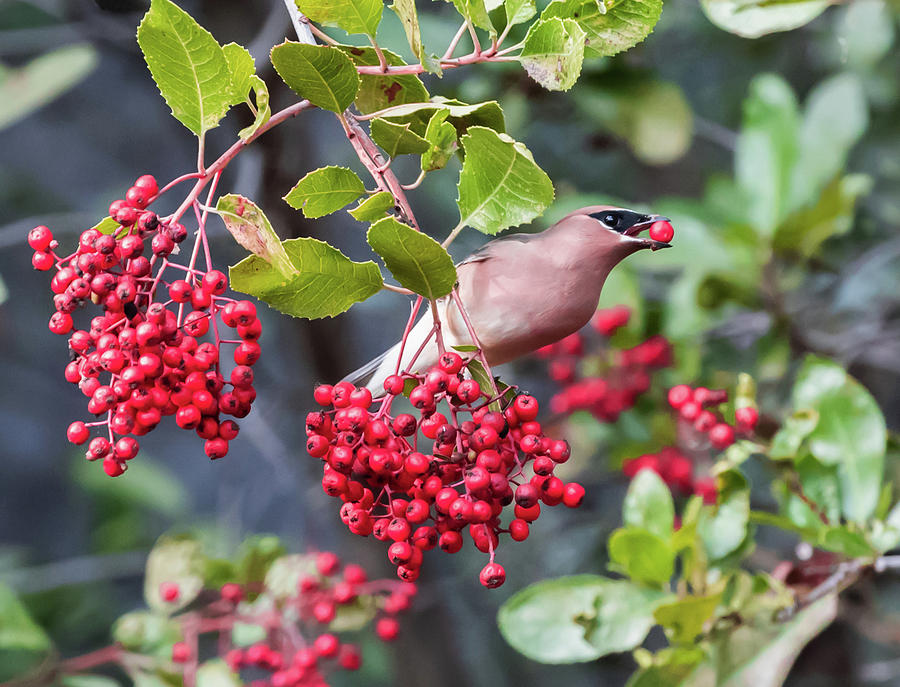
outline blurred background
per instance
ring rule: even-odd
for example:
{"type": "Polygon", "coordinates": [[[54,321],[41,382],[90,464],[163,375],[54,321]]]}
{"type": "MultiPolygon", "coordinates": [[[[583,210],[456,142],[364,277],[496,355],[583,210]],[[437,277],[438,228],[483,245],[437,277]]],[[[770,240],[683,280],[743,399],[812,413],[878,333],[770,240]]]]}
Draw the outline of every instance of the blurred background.
{"type": "MultiPolygon", "coordinates": [[[[669,215],[677,229],[674,250],[634,257],[605,289],[603,305],[627,304],[635,311],[622,345],[661,332],[675,345],[676,365],[656,379],[657,395],[609,425],[579,414],[557,429],[577,447],[568,474],[588,487],[589,500],[580,510],[545,513],[526,545],[503,547],[508,583],[497,591],[486,591],[475,581],[484,559],[470,547],[454,557],[434,552],[420,579],[422,591],[397,645],[366,644],[364,674],[335,679],[346,685],[621,685],[635,667],[628,655],[582,666],[540,666],[514,653],[496,632],[495,609],[516,590],[544,577],[605,569],[605,539],[618,522],[626,481],[618,469],[623,459],[662,447],[666,434],[656,421],[662,390],[679,381],[729,385],[740,370],[757,376],[763,410],[777,416],[798,357],[812,351],[840,360],[877,397],[894,432],[900,423],[900,55],[894,46],[899,6],[882,0],[857,0],[811,13],[820,15],[798,29],[748,40],[714,25],[696,0],[668,0],[653,35],[620,57],[586,62],[583,77],[568,94],[547,93],[515,65],[479,66],[423,78],[433,92],[471,102],[499,99],[512,137],[525,142],[556,185],[558,202],[534,228],[540,229],[574,207],[608,200],[669,215]]],[[[46,330],[52,307],[47,275],[32,270],[25,235],[36,224],[48,224],[62,244],[71,245],[141,173],[166,181],[195,166],[195,144],[158,95],[133,37],[145,3],[136,0],[0,0],[0,537],[0,579],[12,586],[66,655],[103,646],[114,618],[140,605],[145,553],[162,532],[200,530],[212,546],[227,553],[250,533],[275,532],[291,550],[328,549],[390,575],[382,546],[348,534],[337,518],[337,503],[321,492],[319,463],[305,455],[303,425],[316,381],[333,382],[397,341],[409,311],[403,296],[382,293],[334,320],[294,321],[263,307],[263,359],[255,366],[259,398],[226,458],[211,466],[195,436],[167,423],[142,440],[142,453],[125,475],[112,481],[65,441],[65,427],[84,415],[83,397],[63,380],[66,343],[46,330]]],[[[264,135],[234,161],[219,187],[257,200],[283,238],[313,235],[338,245],[353,259],[369,259],[362,226],[343,212],[310,222],[280,199],[305,172],[326,164],[359,165],[333,117],[313,111],[264,135]]],[[[840,620],[806,649],[788,682],[794,685],[900,684],[900,584],[883,579],[858,586],[840,620]]],[[[268,49],[292,33],[281,0],[183,0],[179,3],[220,40],[248,46],[279,110],[293,98],[268,65],[268,49]]],[[[456,223],[456,170],[431,175],[409,197],[423,229],[440,238],[456,223]]],[[[458,17],[445,3],[425,2],[419,6],[425,43],[437,52],[453,37],[458,17]]],[[[546,401],[555,389],[542,363],[527,361],[500,373],[546,401]]],[[[206,140],[211,156],[227,147],[246,121],[234,113],[206,140]]],[[[763,567],[792,556],[791,541],[763,539],[753,561],[763,567]]],[[[212,250],[220,265],[234,264],[243,251],[213,222],[212,250]]],[[[398,19],[386,11],[378,42],[410,58],[398,19]]],[[[453,246],[457,258],[484,242],[471,230],[453,246]]],[[[418,175],[413,160],[399,160],[394,169],[408,183],[418,175]]],[[[757,497],[762,507],[773,500],[763,487],[757,497]]]]}

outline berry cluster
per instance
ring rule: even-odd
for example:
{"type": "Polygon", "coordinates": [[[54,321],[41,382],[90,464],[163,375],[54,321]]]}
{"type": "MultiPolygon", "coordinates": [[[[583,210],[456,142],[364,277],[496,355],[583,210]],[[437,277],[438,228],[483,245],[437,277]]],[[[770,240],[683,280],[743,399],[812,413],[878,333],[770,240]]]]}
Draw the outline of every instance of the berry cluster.
{"type": "Polygon", "coordinates": [[[515,542],[528,538],[530,524],[540,516],[541,505],[578,507],[585,493],[581,484],[564,482],[553,474],[556,465],[569,459],[568,443],[545,436],[537,419],[539,403],[529,395],[518,395],[500,411],[505,395],[498,398],[474,379],[463,378],[468,362],[455,352],[446,352],[435,367],[422,374],[392,375],[384,381],[385,399],[374,404],[370,391],[345,382],[333,386],[321,385],[315,391],[315,400],[327,410],[310,413],[307,419],[307,452],[324,462],[323,491],[342,500],[341,518],[351,531],[362,536],[372,535],[388,544],[388,556],[403,581],[417,580],[425,551],[438,547],[450,554],[460,551],[466,531],[476,547],[491,557],[479,575],[482,584],[491,589],[505,582],[505,570],[493,560],[502,533],[508,533],[515,542]],[[411,381],[409,400],[419,414],[390,414],[391,404],[411,381]],[[514,503],[514,517],[504,526],[500,520],[505,507],[514,503]],[[437,409],[444,403],[450,417],[437,409]]]}
{"type": "MultiPolygon", "coordinates": [[[[614,422],[622,412],[631,408],[642,394],[649,390],[652,371],[670,366],[672,359],[671,346],[664,337],[655,336],[631,348],[622,350],[604,348],[586,360],[586,336],[577,332],[556,343],[538,350],[537,355],[548,360],[550,377],[564,387],[549,402],[554,413],[569,413],[584,409],[603,422],[614,422]],[[580,367],[600,371],[589,376],[580,377],[580,367]]],[[[626,325],[630,317],[630,310],[623,305],[598,311],[592,321],[592,328],[604,337],[609,337],[618,329],[626,325]]]]}
{"type": "MultiPolygon", "coordinates": [[[[758,412],[753,406],[742,406],[735,411],[735,426],[728,424],[716,409],[728,400],[728,393],[724,390],[712,390],[705,387],[691,387],[687,385],[678,385],[670,389],[667,396],[669,405],[678,411],[679,420],[698,441],[698,449],[712,448],[717,451],[724,450],[734,443],[737,434],[751,434],[758,422],[758,412]]],[[[650,469],[660,475],[667,485],[684,493],[692,493],[700,496],[708,503],[714,503],[717,495],[715,480],[709,477],[695,477],[693,462],[676,447],[665,447],[655,454],[646,454],[623,462],[623,473],[631,479],[642,469],[650,469]]]]}
{"type": "MultiPolygon", "coordinates": [[[[216,600],[204,607],[179,617],[189,621],[200,630],[197,634],[217,632],[219,652],[232,671],[253,673],[258,678],[248,683],[254,687],[327,687],[326,676],[335,670],[358,670],[362,664],[361,652],[355,644],[343,642],[329,627],[344,607],[370,607],[377,618],[374,623],[375,635],[384,642],[395,640],[401,631],[396,615],[409,608],[417,590],[415,585],[395,580],[370,580],[362,567],[355,564],[342,565],[338,557],[330,551],[314,554],[314,572],[301,576],[294,593],[285,598],[280,597],[265,618],[254,618],[254,606],[242,603],[249,591],[234,582],[223,585],[216,600]],[[233,646],[231,634],[235,621],[262,625],[270,629],[265,640],[242,648],[233,646]]],[[[199,660],[196,634],[172,645],[171,661],[176,664],[185,665],[199,660]]],[[[170,604],[179,600],[179,585],[165,581],[160,587],[160,596],[170,604]]]]}
{"type": "Polygon", "coordinates": [[[736,434],[750,434],[758,422],[758,412],[753,406],[745,406],[735,410],[735,426],[728,424],[716,409],[728,400],[728,392],[724,390],[713,390],[703,387],[693,387],[683,384],[671,388],[667,396],[669,405],[678,412],[679,420],[693,428],[698,436],[706,436],[709,443],[715,450],[725,450],[736,441],[736,434]]]}
{"type": "Polygon", "coordinates": [[[224,295],[228,285],[226,276],[211,265],[202,216],[188,266],[171,261],[188,232],[177,220],[161,218],[145,207],[159,195],[156,180],[145,174],[129,189],[124,199],[113,201],[108,212],[116,223],[113,234],[102,234],[96,227],[82,231],[76,252],[62,258],[57,253],[58,244],[47,227],[37,226],[28,235],[29,244],[35,251],[32,262],[38,270],[57,269],[50,283],[56,311],[48,322],[51,332],[68,337],[71,360],[65,369],[65,380],[77,385],[88,400],[87,411],[101,419],[91,422],[74,421],[67,430],[68,440],[77,445],[87,444],[87,460],[102,460],[107,475],[121,475],[140,449],[137,439],[157,426],[163,416],[174,415],[177,426],[194,431],[205,441],[205,452],[212,460],[227,454],[230,440],[238,434],[238,423],[220,416],[246,417],[255,398],[252,365],[259,360],[261,327],[253,302],[234,300],[224,295]],[[77,328],[72,314],[90,303],[102,309],[84,329],[77,328]],[[220,357],[222,344],[236,344],[233,355],[234,366],[225,378],[220,357]],[[237,330],[237,339],[220,339],[219,322],[237,330]],[[198,269],[196,265],[201,246],[205,252],[207,270],[198,269]],[[91,438],[91,429],[105,426],[104,434],[91,438]],[[150,257],[144,254],[149,243],[150,257]]]}
{"type": "Polygon", "coordinates": [[[709,477],[695,477],[693,462],[675,447],[664,447],[655,454],[646,454],[638,457],[625,460],[622,467],[623,473],[631,480],[641,469],[649,469],[658,474],[669,487],[686,494],[693,494],[701,496],[706,503],[715,503],[717,492],[715,480],[709,477]]]}

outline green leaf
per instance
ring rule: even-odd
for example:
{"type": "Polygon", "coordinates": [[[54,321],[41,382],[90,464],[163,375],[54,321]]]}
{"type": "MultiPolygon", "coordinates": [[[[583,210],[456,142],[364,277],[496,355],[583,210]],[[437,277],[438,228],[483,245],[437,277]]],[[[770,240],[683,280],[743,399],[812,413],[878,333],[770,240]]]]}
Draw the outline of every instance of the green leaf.
{"type": "Polygon", "coordinates": [[[442,109],[449,109],[448,121],[456,127],[458,135],[462,136],[470,126],[483,126],[501,133],[505,132],[505,123],[502,109],[496,101],[489,101],[470,105],[456,100],[449,100],[436,95],[428,103],[412,103],[393,107],[382,113],[382,117],[399,124],[410,123],[412,131],[423,137],[426,128],[435,111],[442,109]]]}
{"type": "Polygon", "coordinates": [[[806,358],[795,383],[793,391],[793,403],[796,408],[811,408],[819,413],[819,422],[808,438],[810,453],[826,465],[837,465],[843,515],[849,520],[863,523],[871,517],[878,502],[883,479],[886,444],[886,428],[884,416],[870,393],[836,364],[828,360],[811,355],[806,358]]]}
{"type": "Polygon", "coordinates": [[[260,127],[264,125],[271,117],[270,98],[267,86],[263,80],[254,74],[251,78],[250,84],[253,92],[257,111],[256,116],[253,123],[239,132],[239,137],[245,141],[256,133],[260,127]]]}
{"type": "Polygon", "coordinates": [[[735,178],[749,201],[750,222],[759,233],[769,237],[790,209],[791,180],[798,153],[798,142],[800,121],[794,92],[782,77],[772,74],[762,74],[751,82],[749,94],[744,103],[743,125],[738,140],[735,155],[735,178]]]}
{"type": "Polygon", "coordinates": [[[786,459],[792,459],[797,456],[804,441],[815,428],[818,421],[818,413],[810,409],[795,411],[786,418],[782,426],[773,438],[769,455],[773,460],[786,459]]]}
{"type": "Polygon", "coordinates": [[[750,495],[745,478],[736,470],[729,470],[717,476],[719,484],[719,493],[716,506],[704,509],[700,519],[698,530],[708,557],[712,561],[717,561],[739,549],[747,537],[750,508],[750,495]]]}
{"type": "Polygon", "coordinates": [[[811,507],[796,494],[785,486],[781,495],[782,510],[793,523],[802,528],[818,530],[824,526],[819,514],[823,514],[828,521],[836,523],[840,520],[841,496],[836,466],[824,465],[808,453],[795,461],[794,467],[804,495],[816,506],[819,513],[813,511],[811,507]]]}
{"type": "Polygon", "coordinates": [[[690,596],[658,606],[654,612],[654,620],[665,628],[671,642],[677,644],[693,643],[694,639],[703,632],[704,624],[711,618],[721,599],[722,593],[701,596],[690,596]]]}
{"type": "Polygon", "coordinates": [[[285,549],[278,538],[273,535],[255,535],[243,541],[238,551],[237,564],[238,580],[249,589],[248,600],[253,601],[257,594],[253,590],[261,587],[273,563],[285,554],[285,549]]]}
{"type": "Polygon", "coordinates": [[[613,83],[607,82],[602,85],[587,85],[576,92],[576,107],[588,118],[625,140],[635,155],[644,163],[655,165],[669,164],[685,155],[691,144],[693,133],[693,113],[681,88],[677,84],[639,77],[613,83]]]}
{"type": "Polygon", "coordinates": [[[74,87],[86,77],[97,66],[98,58],[96,50],[89,43],[78,43],[53,50],[33,59],[21,67],[13,69],[3,69],[0,64],[0,131],[47,104],[66,91],[74,87]]]}
{"type": "Polygon", "coordinates": [[[709,659],[696,669],[689,678],[680,683],[680,687],[707,687],[712,684],[718,687],[781,687],[791,667],[805,645],[828,626],[836,617],[838,607],[836,594],[831,594],[802,610],[788,622],[779,623],[764,619],[715,632],[711,638],[709,659]]]}
{"type": "Polygon", "coordinates": [[[286,84],[299,95],[317,106],[340,114],[353,102],[360,87],[360,78],[351,60],[338,48],[287,41],[274,47],[271,52],[271,60],[274,67],[286,84]]]}
{"type": "Polygon", "coordinates": [[[851,558],[864,557],[873,557],[876,553],[875,549],[868,543],[863,535],[843,525],[824,527],[820,532],[816,543],[819,548],[838,553],[851,558]]]}
{"type": "Polygon", "coordinates": [[[859,0],[844,6],[836,26],[835,45],[836,50],[840,50],[840,58],[850,69],[870,70],[890,51],[895,39],[895,29],[890,7],[884,0],[859,0]]]}
{"type": "MultiPolygon", "coordinates": [[[[386,74],[381,75],[365,74],[360,75],[360,87],[354,103],[361,113],[366,114],[402,104],[427,101],[429,94],[421,80],[415,74],[386,74]]],[[[338,46],[356,66],[374,66],[379,64],[377,54],[372,47],[338,46]]],[[[388,65],[399,66],[407,64],[400,56],[388,50],[382,50],[388,65]]]]}
{"type": "Polygon", "coordinates": [[[425,57],[417,11],[415,4],[415,0],[394,0],[389,7],[398,17],[401,21],[411,50],[414,56],[424,65],[425,57]]]}
{"type": "Polygon", "coordinates": [[[313,171],[304,176],[284,198],[290,206],[303,212],[304,216],[311,218],[318,218],[337,211],[357,199],[365,193],[365,186],[357,174],[348,168],[333,166],[327,166],[313,171]]]}
{"type": "Polygon", "coordinates": [[[324,242],[310,238],[299,238],[282,242],[296,271],[291,277],[285,277],[268,263],[256,256],[250,256],[229,269],[232,289],[258,297],[274,308],[289,315],[311,319],[334,316],[349,309],[354,303],[364,300],[378,292],[383,284],[381,273],[373,261],[358,263],[352,261],[335,248],[324,242]]]}
{"type": "Polygon", "coordinates": [[[196,687],[242,687],[243,683],[239,676],[230,669],[223,659],[213,659],[203,663],[198,667],[195,678],[196,687]]]}
{"type": "Polygon", "coordinates": [[[0,679],[9,679],[21,675],[38,663],[51,647],[50,639],[41,627],[36,624],[10,587],[0,581],[0,679]]]}
{"type": "Polygon", "coordinates": [[[608,654],[630,650],[640,645],[653,625],[653,610],[660,603],[671,597],[658,591],[642,588],[625,581],[615,581],[596,575],[579,575],[542,581],[525,588],[508,599],[498,612],[498,626],[506,641],[519,652],[535,661],[554,664],[591,661],[608,654]]]}
{"type": "Polygon", "coordinates": [[[631,482],[623,504],[623,519],[626,526],[646,529],[666,541],[673,535],[674,507],[670,491],[659,475],[653,470],[645,469],[638,472],[631,482]]]}
{"type": "Polygon", "coordinates": [[[215,127],[231,105],[234,93],[226,54],[210,33],[199,25],[193,18],[169,0],[152,0],[150,8],[138,27],[138,42],[153,78],[176,119],[198,136],[215,127]]]}
{"type": "Polygon", "coordinates": [[[871,535],[871,539],[876,548],[883,552],[897,547],[900,542],[900,502],[897,502],[886,516],[883,522],[875,521],[871,535]]]}
{"type": "Polygon", "coordinates": [[[868,111],[866,97],[861,80],[855,74],[842,73],[818,83],[807,98],[803,118],[799,132],[799,153],[792,177],[792,209],[806,205],[813,201],[828,184],[832,185],[845,168],[850,150],[861,138],[868,126],[868,111]]]}
{"type": "Polygon", "coordinates": [[[92,227],[94,229],[98,231],[102,234],[111,235],[116,235],[121,228],[120,224],[110,217],[105,217],[92,227]]]}
{"type": "Polygon", "coordinates": [[[807,24],[818,16],[831,4],[830,0],[792,0],[788,2],[748,2],[744,0],[701,0],[701,7],[711,22],[720,28],[745,38],[756,38],[771,33],[791,30],[807,24]]]}
{"type": "Polygon", "coordinates": [[[336,26],[351,34],[366,34],[374,37],[380,23],[383,9],[383,0],[295,0],[300,11],[313,21],[331,26],[336,26]]]}
{"type": "Polygon", "coordinates": [[[574,85],[580,75],[584,56],[586,33],[574,19],[563,19],[553,17],[536,21],[529,29],[519,58],[524,68],[531,78],[547,89],[553,91],[567,91],[574,85]]]}
{"type": "Polygon", "coordinates": [[[642,528],[628,527],[615,531],[608,541],[610,559],[629,577],[640,582],[653,585],[661,585],[667,583],[674,573],[675,555],[668,543],[658,536],[642,528]]]}
{"type": "Polygon", "coordinates": [[[277,270],[287,276],[295,271],[289,260],[281,241],[263,212],[256,204],[243,196],[236,194],[227,194],[219,198],[216,205],[216,210],[220,215],[227,229],[238,243],[246,249],[269,263],[277,270]]]}
{"type": "Polygon", "coordinates": [[[380,191],[361,201],[355,208],[348,210],[348,213],[357,220],[363,222],[369,222],[374,221],[382,217],[394,206],[395,202],[393,195],[389,192],[385,191],[380,191]]]}
{"type": "Polygon", "coordinates": [[[453,288],[457,279],[456,270],[452,259],[445,249],[434,239],[391,217],[385,217],[372,225],[367,234],[367,241],[382,259],[387,267],[401,285],[429,299],[435,299],[447,295],[453,288]]]}
{"type": "Polygon", "coordinates": [[[171,656],[171,645],[182,638],[179,622],[163,614],[144,611],[135,611],[125,614],[117,619],[112,628],[112,639],[121,644],[127,649],[136,653],[163,656],[168,660],[171,656]]]}
{"type": "Polygon", "coordinates": [[[873,186],[873,180],[868,176],[860,174],[853,174],[837,178],[822,190],[817,202],[810,207],[799,210],[791,214],[778,228],[775,234],[773,244],[775,249],[782,254],[798,254],[807,259],[817,253],[822,243],[833,236],[846,234],[852,228],[856,204],[859,198],[868,194],[873,186]]]}
{"type": "Polygon", "coordinates": [[[351,632],[361,630],[371,622],[378,612],[378,608],[375,597],[371,595],[359,595],[350,603],[337,605],[335,617],[328,625],[328,630],[332,632],[351,632]]]}
{"type": "Polygon", "coordinates": [[[514,25],[524,23],[536,14],[537,10],[534,0],[504,0],[507,23],[509,25],[514,25]]]}
{"type": "Polygon", "coordinates": [[[146,565],[144,585],[144,596],[147,604],[150,608],[163,613],[170,614],[185,607],[194,600],[203,588],[204,557],[200,543],[188,535],[160,537],[150,552],[146,565]],[[160,586],[164,583],[175,583],[178,587],[179,593],[177,599],[172,602],[164,601],[160,594],[160,586]]]}
{"type": "Polygon", "coordinates": [[[254,58],[245,47],[232,42],[222,47],[229,69],[232,87],[232,97],[231,104],[238,104],[244,102],[248,96],[251,86],[251,77],[256,73],[254,58]]]}
{"type": "Polygon", "coordinates": [[[424,172],[428,172],[443,168],[458,148],[456,128],[446,120],[449,114],[449,110],[438,110],[433,114],[427,126],[424,137],[429,146],[427,150],[421,155],[421,167],[424,172]]]}
{"type": "Polygon", "coordinates": [[[120,687],[120,683],[114,679],[99,675],[64,675],[59,677],[55,685],[63,687],[120,687]]]}
{"type": "Polygon", "coordinates": [[[595,0],[554,0],[544,10],[541,15],[542,20],[554,17],[575,19],[587,35],[587,43],[585,49],[585,57],[603,57],[615,55],[636,45],[645,39],[652,31],[659,19],[662,8],[662,0],[622,0],[606,4],[595,0]]]}
{"type": "Polygon", "coordinates": [[[487,234],[495,234],[509,227],[528,222],[541,215],[554,199],[553,185],[546,173],[535,163],[531,154],[525,146],[509,137],[484,127],[472,126],[461,139],[466,155],[458,185],[458,205],[460,212],[460,225],[468,225],[487,234]]]}
{"type": "Polygon", "coordinates": [[[185,515],[189,498],[186,489],[177,476],[164,465],[146,454],[139,463],[132,462],[125,474],[116,479],[114,485],[102,471],[94,470],[92,465],[86,461],[76,461],[72,467],[72,479],[88,493],[93,501],[107,503],[106,509],[118,511],[129,509],[147,509],[142,515],[152,513],[159,514],[168,519],[178,519],[185,515]]]}
{"type": "Polygon", "coordinates": [[[370,133],[373,140],[391,158],[401,154],[422,154],[430,148],[428,141],[411,130],[411,126],[409,122],[401,124],[391,122],[381,118],[377,118],[371,121],[370,133]]]}
{"type": "Polygon", "coordinates": [[[493,25],[490,20],[486,6],[485,0],[451,0],[459,13],[477,27],[493,33],[495,32],[493,25]]]}
{"type": "Polygon", "coordinates": [[[302,576],[317,576],[316,559],[315,554],[290,554],[281,557],[272,563],[265,578],[265,586],[268,595],[272,596],[276,601],[295,596],[302,576]]]}

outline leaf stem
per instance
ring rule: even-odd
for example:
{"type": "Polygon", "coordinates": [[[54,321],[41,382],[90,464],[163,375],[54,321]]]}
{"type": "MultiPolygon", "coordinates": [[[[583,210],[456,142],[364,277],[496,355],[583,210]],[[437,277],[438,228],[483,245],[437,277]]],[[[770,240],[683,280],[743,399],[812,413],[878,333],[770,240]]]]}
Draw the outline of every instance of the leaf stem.
{"type": "Polygon", "coordinates": [[[401,294],[406,295],[416,295],[415,292],[405,288],[392,285],[387,283],[382,283],[382,289],[401,294]]]}
{"type": "Polygon", "coordinates": [[[441,60],[443,62],[451,59],[459,42],[467,29],[467,22],[463,21],[450,43],[441,60]]]}
{"type": "Polygon", "coordinates": [[[442,244],[441,244],[443,248],[447,249],[457,237],[462,230],[466,226],[462,223],[460,223],[455,227],[453,228],[448,236],[442,244]]]}
{"type": "Polygon", "coordinates": [[[481,45],[474,26],[470,20],[466,17],[466,25],[470,36],[473,43],[473,54],[480,57],[481,51],[481,45]]]}
{"type": "Polygon", "coordinates": [[[374,36],[366,34],[375,52],[379,62],[379,67],[382,73],[386,73],[388,65],[384,54],[381,48],[378,44],[374,36]]]}
{"type": "Polygon", "coordinates": [[[401,188],[405,190],[413,190],[417,188],[422,182],[426,175],[426,173],[423,169],[415,181],[409,184],[401,184],[401,188]]]}

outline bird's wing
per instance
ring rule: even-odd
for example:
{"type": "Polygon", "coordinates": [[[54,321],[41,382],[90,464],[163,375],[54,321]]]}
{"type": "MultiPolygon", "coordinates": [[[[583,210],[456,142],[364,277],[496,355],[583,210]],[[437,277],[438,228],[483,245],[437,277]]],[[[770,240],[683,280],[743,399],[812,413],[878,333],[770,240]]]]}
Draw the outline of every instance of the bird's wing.
{"type": "Polygon", "coordinates": [[[474,252],[457,264],[457,267],[467,264],[481,262],[488,260],[495,256],[497,250],[502,249],[502,244],[509,242],[527,243],[537,238],[541,234],[519,233],[504,236],[493,240],[474,251],[474,252]]]}

